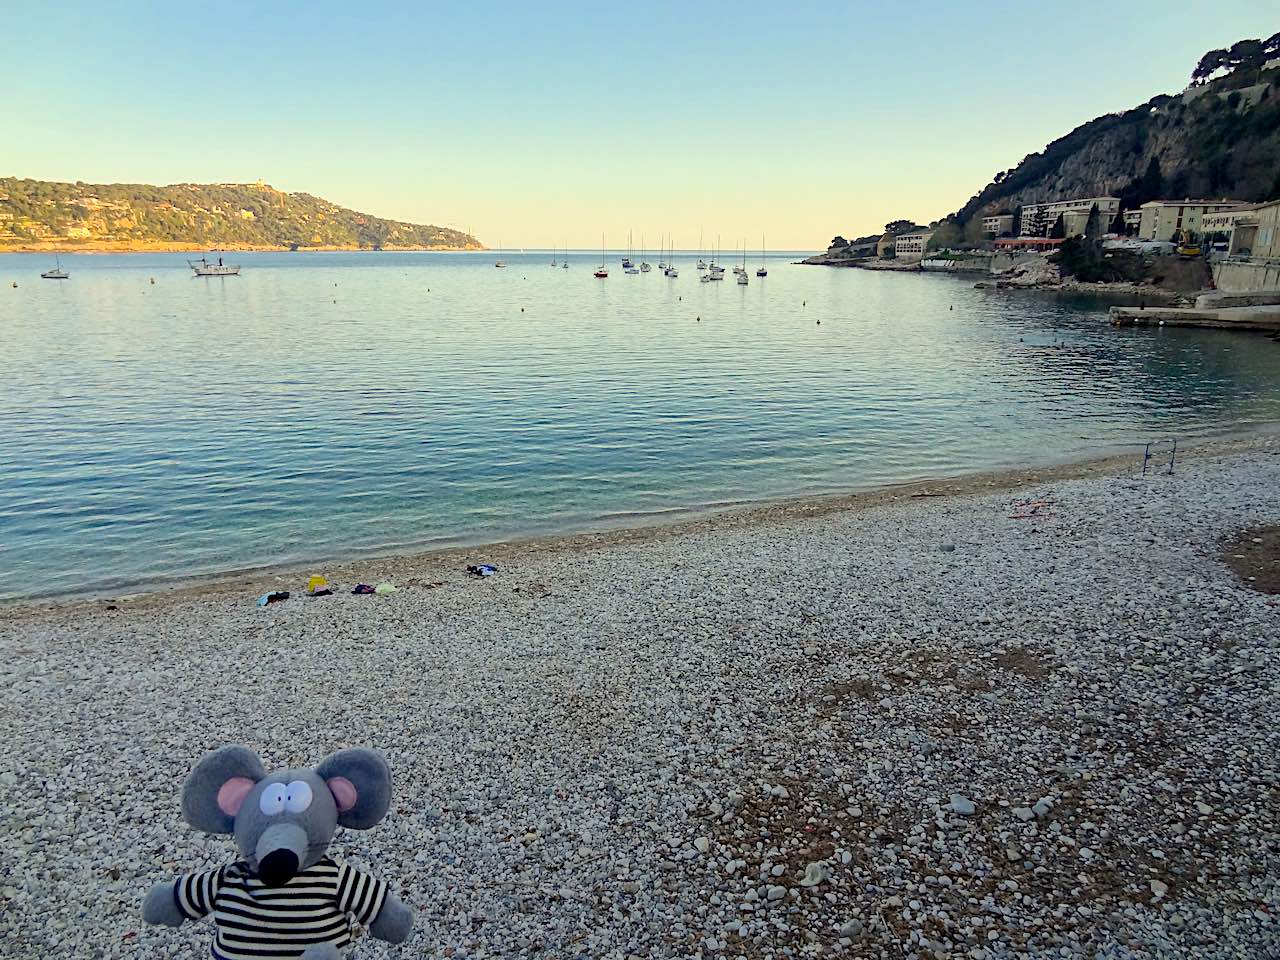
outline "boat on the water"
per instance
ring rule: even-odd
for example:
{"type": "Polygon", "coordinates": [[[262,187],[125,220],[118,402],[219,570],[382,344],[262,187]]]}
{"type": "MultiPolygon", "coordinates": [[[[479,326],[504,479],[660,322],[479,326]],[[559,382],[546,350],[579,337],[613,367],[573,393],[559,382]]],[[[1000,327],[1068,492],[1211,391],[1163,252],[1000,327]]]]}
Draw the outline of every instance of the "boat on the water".
{"type": "Polygon", "coordinates": [[[641,256],[641,260],[639,267],[640,272],[646,273],[651,271],[651,265],[646,261],[645,254],[645,243],[644,236],[642,233],[641,256]]]}
{"type": "Polygon", "coordinates": [[[223,276],[234,276],[240,274],[240,265],[225,264],[220,256],[215,263],[203,257],[198,260],[187,260],[196,277],[223,276]]]}
{"type": "Polygon", "coordinates": [[[60,258],[55,254],[56,267],[41,273],[41,278],[50,279],[64,280],[69,278],[69,273],[61,268],[60,258]]]}
{"type": "Polygon", "coordinates": [[[604,235],[602,232],[602,262],[598,269],[594,273],[595,278],[608,278],[608,272],[605,261],[606,252],[605,247],[604,235]]]}
{"type": "Polygon", "coordinates": [[[675,265],[674,260],[674,252],[673,247],[668,251],[666,260],[662,266],[664,275],[670,278],[678,278],[678,270],[675,265]]]}
{"type": "Polygon", "coordinates": [[[766,277],[768,272],[765,265],[765,238],[762,232],[761,264],[756,273],[756,277],[766,277]]]}
{"type": "Polygon", "coordinates": [[[502,257],[502,246],[500,241],[498,249],[498,258],[496,259],[494,264],[495,268],[505,268],[506,264],[502,257]]]}

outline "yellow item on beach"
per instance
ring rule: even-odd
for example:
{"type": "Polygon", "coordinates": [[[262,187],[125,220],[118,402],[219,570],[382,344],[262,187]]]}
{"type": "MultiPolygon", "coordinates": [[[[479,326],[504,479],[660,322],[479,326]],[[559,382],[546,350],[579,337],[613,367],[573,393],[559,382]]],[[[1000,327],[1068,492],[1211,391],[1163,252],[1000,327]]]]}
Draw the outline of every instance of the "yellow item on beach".
{"type": "Polygon", "coordinates": [[[380,595],[385,595],[397,592],[397,588],[389,582],[382,582],[377,585],[374,590],[374,593],[380,595]]]}
{"type": "Polygon", "coordinates": [[[328,583],[326,577],[319,575],[313,575],[308,579],[307,586],[308,593],[315,594],[320,591],[328,589],[328,583]]]}

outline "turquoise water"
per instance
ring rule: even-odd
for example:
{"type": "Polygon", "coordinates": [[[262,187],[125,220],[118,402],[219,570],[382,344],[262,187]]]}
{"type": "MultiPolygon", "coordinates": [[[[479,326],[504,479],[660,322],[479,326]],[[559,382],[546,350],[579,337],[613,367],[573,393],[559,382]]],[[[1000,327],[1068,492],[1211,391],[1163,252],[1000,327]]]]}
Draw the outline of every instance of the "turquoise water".
{"type": "Polygon", "coordinates": [[[1280,419],[1280,345],[1260,337],[1193,331],[1112,329],[1100,300],[974,290],[971,279],[806,267],[771,257],[769,277],[749,283],[700,284],[690,256],[680,257],[681,277],[624,276],[614,254],[605,282],[590,276],[600,254],[574,255],[571,270],[550,269],[547,254],[507,255],[508,269],[493,269],[493,254],[238,254],[242,277],[193,279],[180,254],[65,257],[66,283],[38,279],[49,257],[0,256],[0,439],[0,598],[120,588],[194,574],[619,523],[712,505],[859,488],[890,481],[1061,458],[1172,434],[1187,436],[1280,419]]]}

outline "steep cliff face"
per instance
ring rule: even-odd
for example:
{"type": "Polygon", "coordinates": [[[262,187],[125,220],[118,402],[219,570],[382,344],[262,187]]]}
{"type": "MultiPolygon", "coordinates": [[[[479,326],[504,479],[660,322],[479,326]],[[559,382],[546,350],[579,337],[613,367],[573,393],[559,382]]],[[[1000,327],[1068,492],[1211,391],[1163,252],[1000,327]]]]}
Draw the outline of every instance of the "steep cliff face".
{"type": "Polygon", "coordinates": [[[1015,209],[1022,204],[1084,196],[1115,195],[1129,208],[1153,198],[1218,197],[1258,202],[1280,196],[1280,69],[1274,68],[1250,77],[1257,82],[1242,86],[1230,76],[1177,96],[1160,96],[1133,110],[1094,119],[998,176],[951,218],[972,230],[981,216],[1015,209]]]}

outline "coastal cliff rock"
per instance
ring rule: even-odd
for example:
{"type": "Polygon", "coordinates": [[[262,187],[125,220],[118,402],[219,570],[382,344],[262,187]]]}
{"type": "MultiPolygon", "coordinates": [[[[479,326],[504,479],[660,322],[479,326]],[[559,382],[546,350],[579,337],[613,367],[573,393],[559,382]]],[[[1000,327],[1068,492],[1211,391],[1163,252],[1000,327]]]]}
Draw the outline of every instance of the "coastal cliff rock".
{"type": "Polygon", "coordinates": [[[1280,66],[1240,75],[1232,74],[1174,96],[1162,95],[1128,111],[1096,118],[1048,145],[1043,152],[1029,155],[1014,168],[1000,173],[949,219],[963,226],[969,239],[976,239],[982,216],[1018,209],[1023,204],[1085,196],[1118,195],[1129,209],[1156,197],[1223,197],[1246,201],[1262,201],[1280,196],[1280,66]]]}

